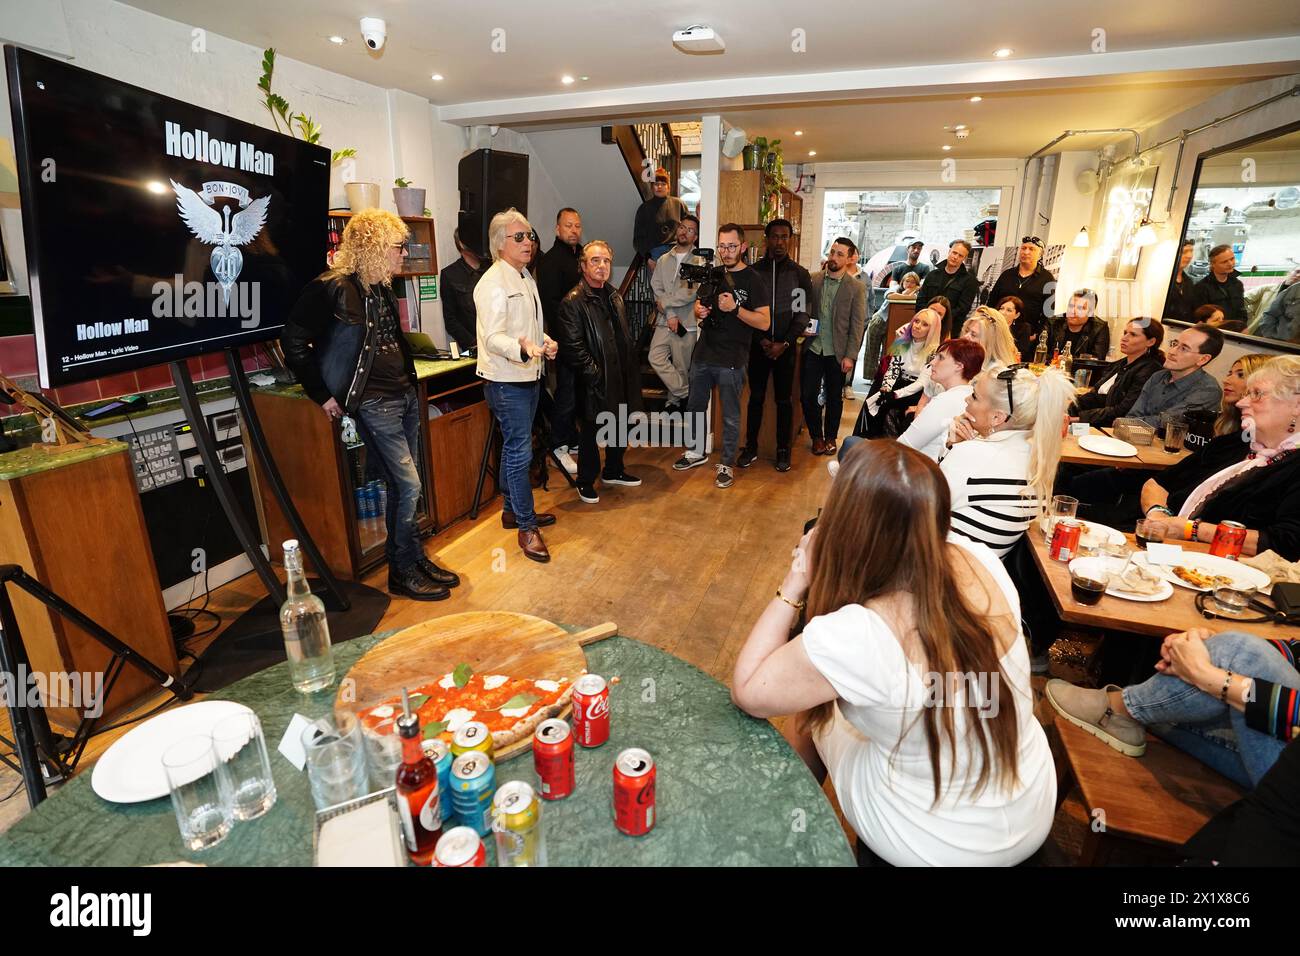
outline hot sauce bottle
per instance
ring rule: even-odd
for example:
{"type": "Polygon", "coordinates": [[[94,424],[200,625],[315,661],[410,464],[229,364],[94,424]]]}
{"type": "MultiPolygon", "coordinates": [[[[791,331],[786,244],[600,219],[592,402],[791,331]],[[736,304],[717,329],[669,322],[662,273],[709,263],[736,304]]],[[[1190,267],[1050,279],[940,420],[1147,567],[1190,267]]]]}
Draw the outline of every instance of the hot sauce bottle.
{"type": "Polygon", "coordinates": [[[442,820],[436,765],[425,755],[422,745],[418,715],[411,711],[408,692],[403,689],[403,713],[396,721],[397,730],[402,742],[403,760],[396,773],[396,789],[409,858],[418,865],[430,865],[441,833],[442,820]]]}

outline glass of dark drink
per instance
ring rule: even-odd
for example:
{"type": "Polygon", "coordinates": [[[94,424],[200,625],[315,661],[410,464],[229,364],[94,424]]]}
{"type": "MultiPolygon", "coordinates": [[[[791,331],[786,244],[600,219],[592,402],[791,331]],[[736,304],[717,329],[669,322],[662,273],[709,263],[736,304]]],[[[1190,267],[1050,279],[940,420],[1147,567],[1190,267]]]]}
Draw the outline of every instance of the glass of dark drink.
{"type": "Polygon", "coordinates": [[[1165,536],[1165,527],[1163,522],[1143,519],[1137,522],[1135,528],[1135,540],[1138,547],[1144,551],[1149,543],[1163,543],[1165,536]]]}
{"type": "Polygon", "coordinates": [[[1107,587],[1107,583],[1071,570],[1071,590],[1075,601],[1082,605],[1091,606],[1098,604],[1107,587]]]}

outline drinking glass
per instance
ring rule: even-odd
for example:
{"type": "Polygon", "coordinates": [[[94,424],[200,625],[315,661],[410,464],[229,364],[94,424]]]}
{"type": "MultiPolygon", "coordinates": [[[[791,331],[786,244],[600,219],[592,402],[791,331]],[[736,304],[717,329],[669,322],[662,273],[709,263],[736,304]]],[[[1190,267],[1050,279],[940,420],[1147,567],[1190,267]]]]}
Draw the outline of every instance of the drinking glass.
{"type": "Polygon", "coordinates": [[[401,739],[389,726],[387,733],[379,732],[363,725],[363,735],[371,790],[381,790],[394,785],[397,769],[402,764],[402,750],[401,739]]]}
{"type": "Polygon", "coordinates": [[[1055,495],[1052,500],[1047,520],[1046,537],[1050,541],[1055,529],[1056,523],[1063,519],[1076,517],[1078,505],[1078,499],[1064,495],[1055,495]]]}
{"type": "Polygon", "coordinates": [[[1071,591],[1076,602],[1082,605],[1089,606],[1095,605],[1099,602],[1107,587],[1108,582],[1071,570],[1071,591]]]}
{"type": "Polygon", "coordinates": [[[1074,384],[1077,389],[1087,388],[1090,374],[1090,369],[1077,369],[1074,373],[1074,384]]]}
{"type": "Polygon", "coordinates": [[[233,825],[231,802],[232,790],[227,767],[218,759],[212,736],[205,734],[186,737],[164,750],[162,761],[169,785],[170,795],[183,844],[190,850],[199,851],[219,844],[229,833],[233,825]]]}
{"type": "Polygon", "coordinates": [[[1186,420],[1181,418],[1170,418],[1165,421],[1164,450],[1169,453],[1176,453],[1182,450],[1184,440],[1187,434],[1188,428],[1186,420]]]}
{"type": "Polygon", "coordinates": [[[1166,529],[1164,523],[1158,520],[1149,521],[1141,518],[1135,525],[1135,540],[1138,547],[1144,551],[1149,543],[1160,543],[1164,541],[1166,529]]]}
{"type": "Polygon", "coordinates": [[[237,713],[223,719],[214,727],[212,735],[217,754],[227,769],[232,787],[232,810],[234,818],[241,821],[256,819],[271,809],[276,801],[277,794],[261,725],[257,715],[251,712],[237,713]]]}
{"type": "Polygon", "coordinates": [[[313,799],[318,809],[324,809],[365,795],[369,792],[365,748],[360,729],[360,723],[352,713],[343,712],[328,715],[317,720],[303,732],[302,741],[307,758],[307,766],[313,799]]]}

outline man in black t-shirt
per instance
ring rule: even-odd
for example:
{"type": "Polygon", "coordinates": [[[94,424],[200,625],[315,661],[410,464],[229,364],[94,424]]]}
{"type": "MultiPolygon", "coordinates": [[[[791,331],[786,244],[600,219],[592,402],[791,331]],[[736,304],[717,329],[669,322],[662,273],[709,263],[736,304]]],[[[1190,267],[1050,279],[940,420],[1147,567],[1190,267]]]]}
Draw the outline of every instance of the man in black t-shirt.
{"type": "Polygon", "coordinates": [[[715,481],[717,488],[729,488],[733,482],[738,449],[741,418],[741,399],[754,329],[768,329],[770,313],[768,289],[762,277],[745,263],[746,244],[742,227],[732,222],[719,228],[716,250],[722,265],[726,267],[734,290],[720,293],[713,309],[696,302],[695,313],[700,322],[699,338],[692,356],[687,414],[691,446],[673,466],[675,470],[685,470],[707,463],[703,436],[707,431],[706,412],[714,385],[718,386],[723,410],[723,450],[715,481]]]}

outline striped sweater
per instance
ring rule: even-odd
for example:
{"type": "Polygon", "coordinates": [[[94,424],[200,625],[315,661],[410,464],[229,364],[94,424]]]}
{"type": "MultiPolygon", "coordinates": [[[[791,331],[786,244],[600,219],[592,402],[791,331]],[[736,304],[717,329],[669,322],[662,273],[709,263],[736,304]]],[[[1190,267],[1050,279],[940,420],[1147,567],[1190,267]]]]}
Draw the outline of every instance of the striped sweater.
{"type": "Polygon", "coordinates": [[[952,531],[989,547],[1000,557],[1005,557],[1040,511],[1037,494],[1027,493],[1031,449],[1028,430],[997,431],[986,439],[964,441],[955,445],[941,461],[940,466],[948,481],[951,497],[952,531]]]}
{"type": "MultiPolygon", "coordinates": [[[[1249,727],[1284,741],[1300,740],[1300,690],[1254,677],[1252,699],[1246,704],[1245,717],[1249,727]]],[[[1267,640],[1284,657],[1291,666],[1300,670],[1300,640],[1267,640]]]]}

